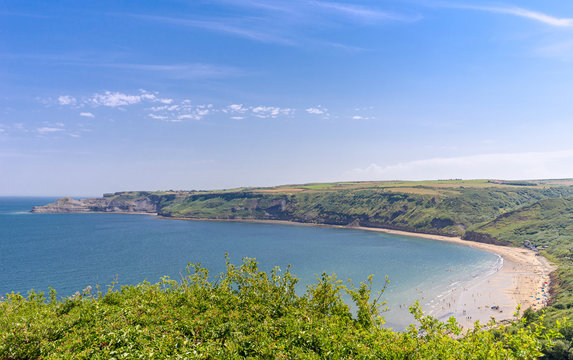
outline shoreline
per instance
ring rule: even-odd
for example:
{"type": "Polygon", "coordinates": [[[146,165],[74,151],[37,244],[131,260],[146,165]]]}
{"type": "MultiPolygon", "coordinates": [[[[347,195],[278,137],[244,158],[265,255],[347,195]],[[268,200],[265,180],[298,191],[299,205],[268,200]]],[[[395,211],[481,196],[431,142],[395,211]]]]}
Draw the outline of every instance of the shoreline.
{"type": "Polygon", "coordinates": [[[158,213],[141,212],[133,212],[127,211],[123,212],[119,211],[108,212],[104,211],[88,211],[58,212],[46,212],[38,211],[38,212],[31,210],[33,211],[29,211],[26,213],[37,214],[108,214],[131,215],[147,215],[154,216],[160,218],[164,218],[160,216],[159,217],[158,213]]]}
{"type": "MultiPolygon", "coordinates": [[[[258,223],[277,224],[297,226],[325,227],[343,229],[353,229],[379,232],[396,235],[421,238],[458,244],[494,253],[501,258],[501,265],[490,273],[477,276],[458,287],[451,288],[426,304],[432,308],[424,308],[424,313],[432,316],[442,321],[446,321],[450,316],[454,316],[460,325],[466,330],[472,328],[475,321],[479,320],[482,325],[486,324],[493,317],[497,323],[504,323],[515,319],[514,313],[519,305],[521,306],[520,315],[529,307],[537,310],[545,306],[549,299],[550,273],[557,268],[552,265],[543,257],[529,249],[489,244],[463,240],[459,237],[452,237],[448,236],[379,228],[308,223],[280,220],[240,219],[220,219],[165,217],[152,213],[124,212],[100,212],[108,214],[130,214],[153,215],[157,218],[169,220],[204,221],[258,223]]],[[[84,213],[97,213],[95,212],[80,212],[84,213]]]]}
{"type": "Polygon", "coordinates": [[[450,316],[454,316],[460,325],[466,330],[472,328],[475,321],[479,320],[482,325],[487,324],[493,317],[497,323],[505,323],[516,319],[514,313],[520,304],[520,315],[529,307],[537,310],[545,306],[549,299],[550,273],[557,268],[550,264],[544,257],[529,249],[468,241],[455,237],[370,227],[329,225],[325,224],[302,223],[280,220],[236,219],[210,219],[172,218],[159,216],[157,218],[175,220],[239,222],[254,223],[266,223],[299,226],[312,226],[370,231],[448,242],[471,247],[493,253],[500,257],[502,263],[490,273],[478,276],[459,287],[455,287],[449,290],[437,299],[433,299],[429,304],[436,302],[431,309],[424,309],[425,313],[445,322],[450,316]]]}

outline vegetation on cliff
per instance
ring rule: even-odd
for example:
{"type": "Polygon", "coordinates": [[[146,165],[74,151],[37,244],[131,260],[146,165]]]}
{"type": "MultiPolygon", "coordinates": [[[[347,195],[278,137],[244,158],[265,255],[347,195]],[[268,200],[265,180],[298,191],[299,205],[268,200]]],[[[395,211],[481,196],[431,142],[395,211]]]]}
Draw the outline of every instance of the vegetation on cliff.
{"type": "Polygon", "coordinates": [[[485,181],[437,181],[433,182],[378,182],[304,185],[257,189],[241,189],[234,191],[192,193],[159,209],[159,215],[171,217],[221,219],[267,219],[338,225],[357,223],[364,226],[379,227],[448,235],[463,235],[468,227],[493,220],[501,214],[542,199],[563,196],[573,196],[573,188],[562,186],[512,186],[489,183],[485,181]]]}
{"type": "MultiPolygon", "coordinates": [[[[525,246],[539,250],[541,254],[559,266],[553,274],[551,301],[548,307],[544,310],[548,322],[562,317],[573,318],[573,197],[561,198],[545,199],[505,214],[486,224],[474,228],[475,234],[484,234],[499,241],[508,242],[516,246],[525,246]]],[[[561,354],[548,358],[563,359],[573,359],[573,328],[566,328],[561,331],[563,336],[551,350],[551,353],[561,354]]],[[[532,319],[536,319],[538,315],[532,313],[528,315],[532,319]]]]}

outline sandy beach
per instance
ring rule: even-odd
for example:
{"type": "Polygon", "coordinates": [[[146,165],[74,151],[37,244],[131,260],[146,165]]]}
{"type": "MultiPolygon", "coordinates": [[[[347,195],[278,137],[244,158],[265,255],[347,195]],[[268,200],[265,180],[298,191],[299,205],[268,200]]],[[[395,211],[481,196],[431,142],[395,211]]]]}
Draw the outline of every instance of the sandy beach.
{"type": "Polygon", "coordinates": [[[444,321],[453,315],[465,329],[472,328],[475,321],[479,320],[481,324],[485,324],[493,318],[498,322],[510,321],[515,319],[514,314],[519,304],[521,315],[526,308],[541,309],[549,299],[550,274],[556,267],[552,265],[543,257],[529,249],[481,243],[463,240],[462,238],[368,227],[349,227],[274,220],[224,220],[177,218],[166,218],[175,220],[226,221],[272,223],[302,226],[319,226],[339,228],[349,228],[407,236],[418,237],[434,240],[451,242],[495,253],[502,258],[502,264],[500,268],[450,290],[450,292],[433,301],[431,308],[424,308],[425,313],[444,321]]]}
{"type": "Polygon", "coordinates": [[[491,252],[501,256],[503,263],[499,270],[453,289],[442,297],[434,302],[432,309],[427,310],[429,314],[441,320],[446,320],[453,315],[464,328],[470,328],[477,319],[482,324],[487,323],[493,317],[498,322],[513,320],[517,305],[521,304],[521,313],[528,308],[538,309],[544,306],[549,298],[549,274],[556,268],[544,258],[533,251],[528,249],[495,245],[462,240],[461,238],[364,227],[356,227],[363,230],[378,231],[393,234],[426,238],[435,240],[452,242],[491,252]]]}

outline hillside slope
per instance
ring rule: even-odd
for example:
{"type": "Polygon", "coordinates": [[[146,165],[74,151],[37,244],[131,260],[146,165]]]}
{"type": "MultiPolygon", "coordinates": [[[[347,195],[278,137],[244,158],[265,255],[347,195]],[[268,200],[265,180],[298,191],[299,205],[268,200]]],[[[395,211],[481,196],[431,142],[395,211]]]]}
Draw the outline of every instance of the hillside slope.
{"type": "Polygon", "coordinates": [[[488,223],[475,228],[476,233],[486,234],[496,239],[509,242],[516,246],[525,246],[539,249],[542,254],[560,266],[554,276],[556,280],[553,285],[554,293],[552,305],[549,309],[550,312],[567,309],[567,316],[573,316],[573,197],[545,199],[503,215],[488,223]]]}
{"type": "Polygon", "coordinates": [[[298,222],[337,225],[358,225],[455,236],[462,236],[468,228],[491,221],[503,214],[543,199],[573,195],[573,187],[515,183],[520,185],[494,183],[483,180],[476,181],[392,182],[368,182],[294,185],[271,188],[249,188],[221,191],[137,192],[106,194],[103,198],[78,200],[63,199],[54,204],[34,208],[33,212],[141,212],[156,213],[165,217],[200,219],[237,219],[282,220],[298,222]]]}

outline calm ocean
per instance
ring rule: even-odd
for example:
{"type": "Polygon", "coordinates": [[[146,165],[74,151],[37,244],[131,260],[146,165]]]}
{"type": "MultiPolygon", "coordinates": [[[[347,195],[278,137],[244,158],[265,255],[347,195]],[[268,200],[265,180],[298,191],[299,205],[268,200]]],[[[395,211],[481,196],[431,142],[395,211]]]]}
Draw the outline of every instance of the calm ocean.
{"type": "Polygon", "coordinates": [[[256,258],[263,269],[268,270],[275,266],[285,269],[288,264],[301,281],[298,291],[302,293],[322,272],[335,273],[341,280],[352,279],[356,285],[373,273],[376,288],[380,289],[384,284],[384,276],[388,274],[391,283],[381,299],[387,300],[390,310],[384,315],[389,326],[400,330],[412,322],[412,318],[401,304],[410,305],[417,299],[423,306],[450,287],[491,271],[500,260],[496,255],[461,245],[417,238],[351,229],[252,223],[188,221],[165,220],[145,215],[95,214],[30,214],[31,207],[52,202],[55,198],[13,198],[0,198],[0,295],[14,291],[24,294],[30,289],[46,291],[50,285],[62,296],[67,296],[90,285],[100,284],[104,290],[117,276],[119,284],[133,284],[146,280],[156,283],[164,274],[179,280],[189,262],[200,262],[213,273],[220,273],[224,267],[224,253],[229,253],[232,263],[239,264],[243,256],[256,258]]]}

